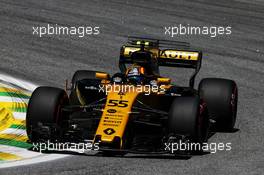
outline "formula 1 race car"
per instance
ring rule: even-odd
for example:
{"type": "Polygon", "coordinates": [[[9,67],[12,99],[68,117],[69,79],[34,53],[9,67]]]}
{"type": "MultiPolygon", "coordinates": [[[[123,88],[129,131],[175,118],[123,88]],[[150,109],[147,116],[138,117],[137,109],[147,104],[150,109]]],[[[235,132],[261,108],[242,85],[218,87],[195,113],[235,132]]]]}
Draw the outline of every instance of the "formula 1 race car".
{"type": "Polygon", "coordinates": [[[199,84],[198,90],[194,89],[195,78],[201,67],[202,52],[191,50],[188,43],[182,42],[133,37],[129,37],[128,42],[121,47],[119,63],[120,71],[112,76],[104,72],[88,70],[77,70],[73,76],[70,87],[65,90],[53,87],[38,87],[33,93],[29,101],[26,119],[26,129],[30,143],[47,141],[60,142],[84,142],[88,140],[99,144],[99,151],[106,153],[126,153],[130,152],[137,153],[167,153],[163,146],[171,142],[206,143],[211,131],[233,131],[236,119],[238,94],[236,83],[232,80],[216,78],[205,78],[199,84]],[[161,76],[159,72],[159,66],[191,68],[195,70],[190,79],[188,87],[173,85],[170,78],[161,76]]]}

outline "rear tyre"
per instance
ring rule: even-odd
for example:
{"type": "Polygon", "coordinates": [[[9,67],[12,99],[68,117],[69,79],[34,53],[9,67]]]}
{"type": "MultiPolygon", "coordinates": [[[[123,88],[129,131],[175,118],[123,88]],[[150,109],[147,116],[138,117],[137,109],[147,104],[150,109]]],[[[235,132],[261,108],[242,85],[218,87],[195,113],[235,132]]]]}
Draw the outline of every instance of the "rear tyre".
{"type": "Polygon", "coordinates": [[[190,142],[199,143],[206,142],[208,137],[209,120],[206,106],[203,104],[200,105],[200,99],[197,95],[192,97],[179,97],[175,98],[171,106],[171,108],[169,112],[169,119],[168,124],[170,133],[172,133],[178,135],[188,136],[188,138],[190,142]]]}
{"type": "Polygon", "coordinates": [[[234,127],[236,119],[237,111],[237,107],[238,95],[237,86],[235,82],[231,80],[215,78],[206,78],[201,81],[199,85],[199,94],[201,98],[205,101],[208,106],[209,113],[211,120],[212,118],[215,122],[215,129],[218,131],[232,131],[234,127]]]}
{"type": "Polygon", "coordinates": [[[72,78],[71,84],[72,82],[72,87],[71,92],[69,96],[71,106],[72,105],[81,105],[81,103],[78,97],[76,88],[77,86],[77,82],[84,79],[90,79],[95,80],[96,78],[96,72],[98,71],[84,70],[79,70],[75,72],[72,78]]]}
{"type": "Polygon", "coordinates": [[[71,81],[72,85],[72,88],[75,88],[76,82],[83,79],[96,79],[96,72],[98,71],[86,70],[79,70],[75,72],[72,78],[72,83],[71,81]]]}
{"type": "Polygon", "coordinates": [[[28,137],[31,142],[35,142],[39,140],[45,140],[49,138],[43,138],[37,131],[39,127],[39,125],[46,124],[56,125],[60,126],[63,119],[64,115],[62,111],[62,107],[68,104],[68,98],[66,92],[63,90],[58,88],[48,87],[38,87],[32,94],[32,95],[29,101],[28,106],[26,117],[26,129],[28,137]]]}

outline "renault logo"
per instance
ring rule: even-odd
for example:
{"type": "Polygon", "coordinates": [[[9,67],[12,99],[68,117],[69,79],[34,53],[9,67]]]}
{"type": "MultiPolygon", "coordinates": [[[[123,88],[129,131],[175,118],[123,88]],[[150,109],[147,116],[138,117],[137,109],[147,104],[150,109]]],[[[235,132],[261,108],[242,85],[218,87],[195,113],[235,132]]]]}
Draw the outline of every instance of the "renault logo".
{"type": "Polygon", "coordinates": [[[111,135],[115,133],[115,130],[111,128],[108,128],[103,131],[103,132],[108,135],[111,135]]]}

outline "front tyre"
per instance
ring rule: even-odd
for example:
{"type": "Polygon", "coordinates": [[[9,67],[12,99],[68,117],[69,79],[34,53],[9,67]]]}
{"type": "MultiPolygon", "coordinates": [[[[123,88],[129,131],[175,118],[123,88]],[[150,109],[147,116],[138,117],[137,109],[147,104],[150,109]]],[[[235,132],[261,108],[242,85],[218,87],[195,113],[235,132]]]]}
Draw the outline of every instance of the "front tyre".
{"type": "Polygon", "coordinates": [[[197,96],[194,96],[190,97],[176,97],[173,102],[170,109],[169,114],[169,118],[168,122],[169,132],[174,134],[177,135],[187,136],[190,141],[190,142],[197,143],[202,143],[207,141],[208,135],[209,121],[208,116],[207,109],[204,103],[201,103],[200,98],[197,96]]]}
{"type": "Polygon", "coordinates": [[[39,140],[47,140],[50,138],[45,137],[38,132],[40,124],[41,125],[55,125],[60,126],[62,121],[64,117],[67,117],[63,114],[62,107],[66,105],[67,105],[69,101],[66,92],[63,90],[58,88],[48,87],[38,87],[32,94],[32,95],[29,101],[28,106],[26,117],[26,129],[28,137],[31,142],[35,142],[39,140]]]}

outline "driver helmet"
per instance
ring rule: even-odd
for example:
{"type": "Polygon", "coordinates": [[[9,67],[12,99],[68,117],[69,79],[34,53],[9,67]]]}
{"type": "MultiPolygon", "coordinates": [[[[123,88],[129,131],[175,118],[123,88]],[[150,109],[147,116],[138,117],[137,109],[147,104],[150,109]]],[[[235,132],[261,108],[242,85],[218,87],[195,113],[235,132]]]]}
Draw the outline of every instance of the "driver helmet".
{"type": "Polygon", "coordinates": [[[128,83],[129,82],[133,84],[143,84],[145,79],[144,75],[145,73],[145,68],[141,66],[137,65],[133,65],[127,69],[126,74],[128,79],[128,83]]]}

